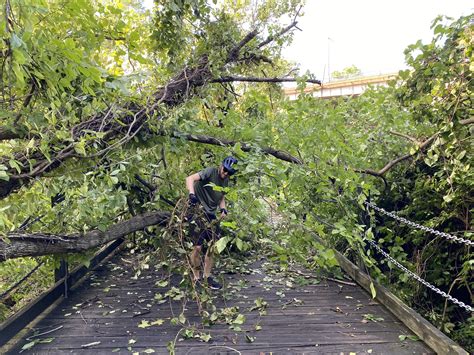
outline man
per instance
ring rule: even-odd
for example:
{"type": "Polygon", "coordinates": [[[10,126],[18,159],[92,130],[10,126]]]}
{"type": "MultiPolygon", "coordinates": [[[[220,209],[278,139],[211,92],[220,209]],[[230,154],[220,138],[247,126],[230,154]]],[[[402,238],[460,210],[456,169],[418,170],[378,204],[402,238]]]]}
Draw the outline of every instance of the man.
{"type": "Polygon", "coordinates": [[[219,207],[220,219],[224,219],[227,214],[224,192],[215,190],[212,185],[223,187],[227,187],[230,176],[236,173],[234,165],[238,162],[232,155],[224,159],[219,167],[208,167],[197,173],[191,175],[186,178],[186,187],[189,193],[189,201],[190,205],[194,206],[200,203],[204,209],[206,221],[194,221],[200,228],[199,235],[194,235],[195,240],[193,241],[195,244],[191,253],[190,258],[194,278],[195,282],[200,280],[200,275],[199,268],[201,264],[201,252],[205,251],[203,276],[209,287],[213,289],[219,289],[223,287],[211,277],[211,271],[213,264],[213,256],[209,248],[203,249],[203,243],[211,244],[216,238],[213,236],[219,237],[218,228],[208,227],[211,222],[217,220],[216,213],[219,207]]]}

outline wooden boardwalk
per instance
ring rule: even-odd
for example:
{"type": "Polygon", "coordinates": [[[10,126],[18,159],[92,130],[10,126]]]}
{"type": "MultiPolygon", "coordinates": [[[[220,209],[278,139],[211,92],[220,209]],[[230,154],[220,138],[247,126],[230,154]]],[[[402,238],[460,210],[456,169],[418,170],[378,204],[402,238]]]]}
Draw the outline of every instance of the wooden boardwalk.
{"type": "MultiPolygon", "coordinates": [[[[110,261],[96,269],[93,274],[35,326],[10,353],[17,354],[26,343],[32,345],[24,354],[120,354],[145,353],[168,354],[167,344],[174,341],[176,354],[286,354],[290,353],[321,354],[430,354],[434,352],[423,343],[406,338],[403,342],[398,336],[412,336],[411,332],[386,309],[372,300],[370,296],[359,287],[295,275],[289,276],[271,272],[264,261],[256,261],[244,269],[245,273],[228,274],[222,273],[219,278],[226,282],[222,291],[212,291],[213,303],[220,311],[218,320],[211,326],[202,327],[196,301],[188,300],[183,309],[187,322],[198,324],[196,328],[170,324],[170,319],[179,316],[183,308],[182,295],[175,289],[174,300],[160,297],[170,289],[170,285],[164,286],[168,274],[150,267],[135,278],[130,254],[123,253],[114,256],[110,261]],[[198,338],[183,339],[194,334],[213,337],[207,343],[198,338]]],[[[172,276],[171,285],[178,285],[180,276],[172,276]]]]}

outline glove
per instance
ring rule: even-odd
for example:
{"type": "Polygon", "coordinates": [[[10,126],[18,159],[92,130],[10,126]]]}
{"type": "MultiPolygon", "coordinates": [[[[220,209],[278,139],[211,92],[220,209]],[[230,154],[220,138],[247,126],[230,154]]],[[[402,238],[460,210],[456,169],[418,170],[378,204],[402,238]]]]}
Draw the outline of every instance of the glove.
{"type": "Polygon", "coordinates": [[[194,206],[199,203],[199,199],[197,198],[195,194],[191,193],[189,195],[189,204],[192,206],[194,206]]]}
{"type": "Polygon", "coordinates": [[[228,213],[228,212],[225,208],[221,208],[220,211],[222,215],[223,212],[226,216],[228,213]]]}

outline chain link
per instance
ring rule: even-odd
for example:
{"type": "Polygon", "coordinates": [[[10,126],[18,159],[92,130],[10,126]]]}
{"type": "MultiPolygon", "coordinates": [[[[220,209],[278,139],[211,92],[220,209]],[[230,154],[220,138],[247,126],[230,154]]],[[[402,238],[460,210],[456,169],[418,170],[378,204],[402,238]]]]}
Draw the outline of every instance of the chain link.
{"type": "Polygon", "coordinates": [[[428,227],[424,226],[408,220],[406,218],[398,216],[393,212],[389,212],[384,209],[379,207],[372,203],[364,200],[364,204],[377,211],[383,214],[391,217],[399,221],[416,229],[423,230],[421,231],[429,232],[437,236],[443,237],[449,240],[464,244],[471,246],[474,245],[474,241],[469,240],[432,229],[428,227]]]}
{"type": "Polygon", "coordinates": [[[375,242],[371,240],[365,239],[368,243],[384,256],[387,259],[408,275],[414,279],[421,283],[433,291],[446,298],[455,304],[465,309],[470,312],[473,312],[473,308],[458,300],[445,292],[434,286],[411,271],[401,264],[387,253],[378,246],[375,242]]]}

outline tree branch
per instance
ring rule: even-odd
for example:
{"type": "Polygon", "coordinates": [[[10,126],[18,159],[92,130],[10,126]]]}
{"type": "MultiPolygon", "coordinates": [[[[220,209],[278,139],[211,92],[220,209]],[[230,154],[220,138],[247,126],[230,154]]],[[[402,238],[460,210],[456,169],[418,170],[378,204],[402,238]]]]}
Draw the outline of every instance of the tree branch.
{"type": "Polygon", "coordinates": [[[29,256],[39,256],[44,255],[82,252],[91,248],[100,246],[115,239],[121,238],[150,226],[158,225],[163,226],[168,222],[171,214],[164,211],[155,211],[132,217],[128,220],[119,222],[111,226],[105,231],[93,230],[84,234],[64,235],[57,235],[42,233],[11,233],[7,235],[8,241],[0,240],[0,261],[4,261],[8,259],[29,256]]]}
{"type": "Polygon", "coordinates": [[[409,136],[405,134],[393,131],[389,131],[390,134],[402,137],[409,140],[418,145],[422,144],[421,143],[419,140],[414,137],[409,136]]]}
{"type": "MultiPolygon", "coordinates": [[[[258,149],[264,153],[273,156],[278,159],[299,165],[305,164],[302,160],[297,158],[286,152],[269,147],[256,147],[248,143],[202,135],[189,134],[176,131],[170,134],[163,131],[158,134],[166,136],[171,136],[176,138],[180,138],[199,143],[221,146],[233,146],[238,143],[241,145],[241,149],[246,152],[256,149],[258,149]]],[[[386,182],[384,175],[395,165],[416,155],[416,152],[412,154],[406,154],[388,162],[384,167],[377,171],[372,169],[365,169],[351,168],[356,172],[371,175],[382,179],[386,182]]],[[[423,142],[419,146],[419,150],[422,151],[428,147],[439,134],[435,134],[423,142]]]]}
{"type": "MultiPolygon", "coordinates": [[[[104,145],[118,138],[118,142],[114,143],[94,155],[99,156],[120,145],[125,143],[136,135],[150,117],[160,120],[159,107],[163,105],[170,107],[174,107],[186,101],[192,94],[193,90],[210,82],[213,77],[207,56],[202,56],[194,67],[186,67],[164,86],[154,93],[152,102],[144,107],[132,102],[111,113],[109,111],[101,113],[86,121],[80,123],[71,129],[73,141],[77,142],[80,137],[91,131],[104,133],[100,140],[100,145],[104,145]]],[[[6,171],[10,181],[0,180],[0,199],[5,197],[30,181],[59,166],[66,160],[72,157],[79,157],[74,151],[75,142],[66,141],[61,142],[51,149],[49,155],[53,158],[47,159],[39,149],[29,154],[23,153],[14,156],[22,165],[20,174],[12,167],[6,171]],[[32,167],[30,164],[33,158],[36,162],[32,167]]],[[[240,50],[258,34],[255,30],[245,36],[227,55],[227,63],[237,60],[240,50]]],[[[92,145],[97,140],[89,140],[87,144],[92,145]]],[[[12,135],[6,133],[9,129],[3,133],[5,137],[12,135]]],[[[9,157],[2,160],[0,164],[9,160],[9,157]]],[[[272,40],[278,36],[273,36],[272,40]]],[[[19,138],[19,134],[14,137],[19,138]]]]}
{"type": "MultiPolygon", "coordinates": [[[[30,91],[29,92],[25,98],[22,104],[22,107],[23,109],[27,107],[30,103],[35,93],[37,87],[34,76],[32,79],[30,91]]],[[[14,123],[17,123],[21,117],[21,111],[16,115],[14,123]]]]}
{"type": "MultiPolygon", "coordinates": [[[[190,134],[175,131],[171,135],[172,137],[179,138],[183,138],[189,141],[213,145],[222,146],[233,146],[238,143],[240,144],[243,151],[248,152],[255,149],[255,147],[248,143],[235,141],[219,138],[209,136],[190,134]]],[[[266,154],[271,155],[281,160],[300,165],[304,163],[301,160],[284,151],[274,149],[270,147],[261,147],[257,148],[266,154]]],[[[162,132],[162,135],[169,135],[163,132],[162,132]]]]}
{"type": "MultiPolygon", "coordinates": [[[[150,117],[160,118],[158,111],[160,104],[168,106],[175,106],[183,102],[190,97],[189,94],[192,89],[206,84],[212,76],[205,56],[199,60],[199,65],[194,68],[186,68],[167,84],[153,95],[154,101],[147,106],[141,106],[130,102],[114,112],[107,111],[97,115],[90,119],[82,122],[71,128],[72,138],[77,141],[87,132],[101,132],[105,134],[100,138],[101,146],[118,138],[120,139],[96,154],[98,156],[120,145],[125,143],[136,135],[150,117]]],[[[39,150],[29,154],[19,153],[15,157],[22,165],[20,174],[13,168],[8,169],[9,181],[0,180],[0,198],[4,198],[22,186],[28,184],[30,180],[60,166],[64,161],[73,157],[80,157],[74,150],[74,143],[63,142],[64,146],[61,148],[61,143],[52,148],[50,152],[51,159],[47,159],[39,150]],[[35,162],[32,167],[29,162],[32,158],[35,162]]],[[[21,134],[7,128],[1,131],[3,138],[22,138],[21,134]]],[[[0,160],[0,164],[9,161],[9,156],[0,160]]],[[[89,140],[87,145],[91,145],[97,140],[89,140]]]]}
{"type": "Polygon", "coordinates": [[[466,125],[474,123],[474,117],[472,117],[468,119],[461,120],[458,122],[462,125],[466,125]]]}
{"type": "Polygon", "coordinates": [[[247,34],[235,47],[231,49],[228,55],[227,62],[228,63],[237,60],[241,49],[249,42],[254,38],[255,38],[258,33],[257,29],[254,29],[254,30],[247,34]]]}
{"type": "MultiPolygon", "coordinates": [[[[370,169],[355,169],[356,172],[372,175],[378,177],[382,177],[394,166],[400,162],[408,159],[416,155],[417,151],[412,154],[406,154],[402,156],[390,161],[381,169],[377,171],[370,169]]],[[[418,148],[419,146],[419,151],[422,151],[428,147],[438,135],[438,132],[423,142],[419,143],[418,148]]]]}
{"type": "Polygon", "coordinates": [[[268,44],[277,38],[280,37],[297,25],[298,22],[297,21],[293,21],[291,24],[281,30],[281,31],[274,35],[270,36],[259,44],[257,46],[258,50],[259,49],[264,46],[268,44]]]}

